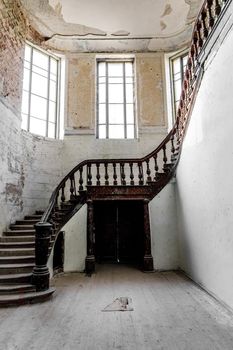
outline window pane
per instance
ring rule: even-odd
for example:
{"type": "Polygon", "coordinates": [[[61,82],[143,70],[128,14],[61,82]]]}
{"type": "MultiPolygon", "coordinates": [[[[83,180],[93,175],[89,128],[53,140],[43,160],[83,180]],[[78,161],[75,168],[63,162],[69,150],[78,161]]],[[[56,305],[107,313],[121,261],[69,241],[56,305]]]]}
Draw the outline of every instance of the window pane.
{"type": "Polygon", "coordinates": [[[173,61],[173,73],[175,74],[179,72],[180,72],[180,57],[174,60],[173,61]]]}
{"type": "Polygon", "coordinates": [[[49,103],[49,120],[50,122],[54,122],[55,124],[56,118],[56,103],[51,101],[49,103]]]}
{"type": "Polygon", "coordinates": [[[98,116],[98,120],[99,124],[106,124],[106,104],[100,104],[99,107],[98,116]]]}
{"type": "Polygon", "coordinates": [[[22,129],[27,130],[28,124],[27,126],[28,119],[28,115],[22,113],[21,115],[22,119],[22,121],[21,125],[22,129]]]}
{"type": "Polygon", "coordinates": [[[39,67],[43,68],[47,70],[48,69],[48,65],[49,57],[41,52],[38,51],[34,49],[33,52],[33,64],[37,65],[39,67]]]}
{"type": "Polygon", "coordinates": [[[109,124],[124,124],[124,106],[120,104],[110,104],[109,107],[109,124]]]}
{"type": "Polygon", "coordinates": [[[32,68],[32,70],[33,72],[43,76],[47,78],[48,76],[48,71],[47,71],[43,69],[33,65],[32,68]]]}
{"type": "Polygon", "coordinates": [[[105,103],[106,101],[106,85],[104,84],[100,84],[98,88],[99,92],[98,90],[99,96],[98,94],[99,102],[100,103],[105,103]]]}
{"type": "Polygon", "coordinates": [[[123,85],[110,84],[109,87],[109,103],[123,103],[123,85]]]}
{"type": "Polygon", "coordinates": [[[112,76],[123,76],[123,63],[108,63],[108,73],[109,77],[112,76]]]}
{"type": "Polygon", "coordinates": [[[180,99],[181,91],[181,80],[179,80],[174,83],[175,96],[175,100],[176,100],[180,99]]]}
{"type": "Polygon", "coordinates": [[[50,68],[51,74],[52,72],[55,76],[57,73],[57,61],[55,59],[51,58],[50,59],[50,68]]]}
{"type": "Polygon", "coordinates": [[[100,62],[98,65],[98,75],[101,76],[105,76],[106,74],[106,63],[104,62],[100,62]]]}
{"type": "Polygon", "coordinates": [[[127,125],[127,138],[132,138],[130,139],[134,138],[134,125],[127,125]]]}
{"type": "Polygon", "coordinates": [[[46,120],[47,116],[47,100],[43,98],[33,95],[31,95],[31,104],[30,115],[34,117],[40,118],[46,120]]]}
{"type": "Polygon", "coordinates": [[[21,109],[22,113],[28,114],[28,110],[29,104],[28,106],[29,100],[28,102],[29,94],[29,93],[25,91],[23,91],[22,102],[22,107],[21,109]]]}
{"type": "Polygon", "coordinates": [[[133,84],[133,77],[126,77],[126,84],[133,84]]]}
{"type": "Polygon", "coordinates": [[[126,87],[126,102],[129,103],[133,103],[133,85],[131,84],[127,84],[126,87]]]}
{"type": "Polygon", "coordinates": [[[106,83],[106,77],[99,77],[99,84],[102,83],[106,83]]]}
{"type": "Polygon", "coordinates": [[[53,138],[55,138],[55,124],[53,123],[49,123],[48,126],[48,137],[53,138]]]}
{"type": "Polygon", "coordinates": [[[24,58],[25,60],[30,62],[31,60],[31,47],[27,45],[25,45],[25,53],[24,58]]]}
{"type": "Polygon", "coordinates": [[[99,125],[99,138],[101,139],[106,138],[106,125],[99,125]]]}
{"type": "Polygon", "coordinates": [[[31,92],[44,97],[47,97],[47,90],[48,82],[46,78],[42,77],[35,73],[32,73],[32,87],[31,90],[33,91],[31,92]]]}
{"type": "Polygon", "coordinates": [[[46,132],[46,122],[32,117],[30,119],[30,132],[34,133],[38,135],[45,136],[46,132]]]}
{"type": "Polygon", "coordinates": [[[128,76],[132,76],[133,74],[133,66],[132,62],[126,62],[125,65],[125,75],[128,76]]]}
{"type": "Polygon", "coordinates": [[[50,90],[49,99],[53,101],[56,101],[56,83],[50,80],[50,90]]]}
{"type": "Polygon", "coordinates": [[[123,76],[122,78],[120,77],[110,77],[108,80],[109,83],[112,84],[123,84],[123,76]]]}
{"type": "Polygon", "coordinates": [[[124,138],[124,125],[109,125],[109,138],[114,138],[118,139],[120,138],[124,138]]]}
{"type": "Polygon", "coordinates": [[[30,63],[26,61],[24,61],[24,68],[30,69],[30,63]]]}
{"type": "Polygon", "coordinates": [[[23,90],[25,90],[29,91],[29,82],[30,72],[29,70],[25,68],[24,70],[23,85],[23,90]]]}
{"type": "Polygon", "coordinates": [[[127,104],[126,107],[126,115],[127,123],[129,124],[133,124],[134,122],[134,105],[132,104],[127,104]]]}

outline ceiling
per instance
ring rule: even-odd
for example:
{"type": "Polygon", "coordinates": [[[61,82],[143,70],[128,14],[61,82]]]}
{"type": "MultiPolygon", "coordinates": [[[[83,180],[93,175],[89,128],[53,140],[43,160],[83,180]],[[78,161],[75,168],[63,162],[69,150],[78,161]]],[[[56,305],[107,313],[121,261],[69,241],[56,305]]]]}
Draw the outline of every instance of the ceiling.
{"type": "Polygon", "coordinates": [[[46,45],[62,51],[67,50],[73,52],[121,52],[140,51],[144,52],[161,50],[166,51],[176,50],[186,44],[190,39],[193,25],[201,4],[203,0],[20,0],[23,6],[31,23],[35,29],[45,37],[46,45]]]}

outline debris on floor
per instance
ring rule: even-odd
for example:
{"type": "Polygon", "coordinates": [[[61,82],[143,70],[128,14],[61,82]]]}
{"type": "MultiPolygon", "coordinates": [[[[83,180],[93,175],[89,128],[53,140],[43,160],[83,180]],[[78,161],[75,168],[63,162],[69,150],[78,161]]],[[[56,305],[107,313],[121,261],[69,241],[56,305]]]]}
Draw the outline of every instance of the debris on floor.
{"type": "Polygon", "coordinates": [[[128,297],[118,297],[120,298],[116,298],[112,303],[107,306],[102,310],[103,312],[112,311],[132,311],[134,310],[132,306],[132,299],[128,297]]]}

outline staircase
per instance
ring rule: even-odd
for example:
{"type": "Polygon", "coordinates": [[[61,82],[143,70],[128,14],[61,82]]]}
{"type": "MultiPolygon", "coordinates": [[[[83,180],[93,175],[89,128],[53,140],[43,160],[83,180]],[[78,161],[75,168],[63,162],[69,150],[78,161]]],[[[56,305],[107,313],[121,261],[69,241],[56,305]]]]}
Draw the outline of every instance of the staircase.
{"type": "MultiPolygon", "coordinates": [[[[99,195],[105,198],[116,195],[127,196],[137,196],[148,201],[155,197],[169,182],[175,174],[182,148],[182,144],[190,115],[202,76],[202,67],[204,54],[208,43],[231,1],[227,0],[205,0],[195,23],[190,49],[177,116],[174,126],[167,136],[155,150],[143,158],[129,159],[95,159],[83,161],[68,173],[53,192],[48,206],[45,212],[37,211],[34,215],[26,216],[24,220],[19,220],[6,231],[0,239],[0,306],[18,305],[28,302],[33,302],[45,300],[54,293],[54,288],[49,287],[49,272],[47,266],[47,261],[57,236],[61,229],[80,208],[86,202],[88,207],[88,219],[91,223],[93,216],[92,199],[99,195]]],[[[93,268],[93,228],[91,224],[88,225],[86,272],[93,268]]]]}

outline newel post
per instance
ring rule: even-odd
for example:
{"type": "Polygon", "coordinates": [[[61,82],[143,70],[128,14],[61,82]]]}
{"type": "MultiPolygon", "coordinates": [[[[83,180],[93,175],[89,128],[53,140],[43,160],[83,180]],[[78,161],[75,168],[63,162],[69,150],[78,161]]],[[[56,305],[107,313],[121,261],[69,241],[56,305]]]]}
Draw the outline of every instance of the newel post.
{"type": "Polygon", "coordinates": [[[86,274],[90,274],[94,272],[95,270],[95,265],[94,246],[95,242],[94,231],[94,214],[93,201],[89,199],[88,201],[87,199],[87,254],[85,262],[85,270],[86,274]]]}
{"type": "Polygon", "coordinates": [[[149,212],[149,208],[148,203],[149,205],[149,200],[145,199],[143,202],[144,210],[144,247],[143,266],[143,271],[147,272],[154,271],[153,260],[153,258],[151,254],[151,236],[150,225],[149,212]]]}
{"type": "Polygon", "coordinates": [[[50,238],[51,238],[52,224],[45,222],[39,222],[34,225],[36,231],[35,236],[35,266],[33,270],[32,278],[32,282],[36,287],[36,291],[44,291],[49,289],[49,280],[50,276],[49,271],[47,264],[49,248],[50,238]]]}

